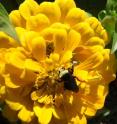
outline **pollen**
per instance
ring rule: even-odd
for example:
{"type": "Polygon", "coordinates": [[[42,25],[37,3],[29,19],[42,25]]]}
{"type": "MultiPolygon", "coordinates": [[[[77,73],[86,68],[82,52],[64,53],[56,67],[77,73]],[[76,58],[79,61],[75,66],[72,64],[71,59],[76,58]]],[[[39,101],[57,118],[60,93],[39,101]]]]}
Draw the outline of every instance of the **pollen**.
{"type": "MultiPolygon", "coordinates": [[[[44,96],[46,96],[45,100],[43,102],[41,101],[43,104],[54,104],[52,105],[57,104],[57,102],[55,103],[55,102],[58,98],[57,99],[58,94],[57,96],[58,93],[61,94],[64,92],[64,88],[63,84],[60,79],[59,74],[59,69],[55,69],[51,71],[50,71],[45,74],[44,73],[40,74],[37,74],[37,77],[35,81],[34,87],[36,92],[38,92],[38,98],[36,99],[39,99],[44,96]],[[39,94],[40,89],[41,91],[39,94]]],[[[33,95],[34,96],[33,99],[35,99],[34,93],[33,95]]],[[[37,101],[40,102],[40,100],[37,101]]]]}

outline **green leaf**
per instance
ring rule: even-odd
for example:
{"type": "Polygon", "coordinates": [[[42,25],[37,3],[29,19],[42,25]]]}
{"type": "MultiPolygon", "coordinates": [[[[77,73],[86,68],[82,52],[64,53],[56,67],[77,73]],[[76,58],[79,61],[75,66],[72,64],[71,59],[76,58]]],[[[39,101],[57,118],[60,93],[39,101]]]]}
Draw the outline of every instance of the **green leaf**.
{"type": "Polygon", "coordinates": [[[107,14],[105,10],[103,10],[99,12],[98,14],[98,18],[101,22],[107,14]]]}
{"type": "Polygon", "coordinates": [[[115,32],[117,32],[117,21],[116,19],[115,26],[115,32]]]}
{"type": "Polygon", "coordinates": [[[14,28],[12,24],[9,19],[8,13],[7,12],[1,3],[0,4],[0,31],[2,31],[9,35],[10,36],[17,41],[19,41],[18,37],[14,28]]]}
{"type": "Polygon", "coordinates": [[[107,31],[109,33],[110,37],[113,37],[113,33],[115,32],[115,29],[116,17],[112,16],[108,16],[110,15],[106,16],[105,17],[102,21],[103,22],[101,22],[104,27],[107,31]]]}
{"type": "Polygon", "coordinates": [[[114,32],[112,45],[111,52],[112,53],[114,53],[117,49],[117,32],[114,32]]]}
{"type": "Polygon", "coordinates": [[[109,10],[114,10],[112,9],[116,8],[117,4],[117,0],[107,0],[106,8],[109,10]]]}
{"type": "Polygon", "coordinates": [[[1,3],[0,4],[0,15],[1,15],[7,18],[8,20],[8,13],[7,12],[1,3]]]}
{"type": "Polygon", "coordinates": [[[117,59],[117,51],[115,51],[115,56],[117,59]]]}

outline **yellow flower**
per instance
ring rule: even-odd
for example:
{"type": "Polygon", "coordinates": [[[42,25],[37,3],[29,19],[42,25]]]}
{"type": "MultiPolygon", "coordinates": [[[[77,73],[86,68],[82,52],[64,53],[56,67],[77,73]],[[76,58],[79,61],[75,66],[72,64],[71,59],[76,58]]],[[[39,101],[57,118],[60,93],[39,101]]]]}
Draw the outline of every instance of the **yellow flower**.
{"type": "Polygon", "coordinates": [[[89,17],[87,13],[79,8],[77,8],[73,0],[55,0],[55,2],[44,2],[39,5],[33,0],[26,0],[20,5],[19,10],[15,10],[10,13],[9,17],[15,27],[17,33],[20,40],[20,44],[19,44],[11,38],[2,32],[0,32],[0,44],[2,44],[0,47],[0,100],[5,102],[5,106],[3,110],[3,115],[10,119],[12,121],[19,119],[24,123],[37,124],[86,124],[86,116],[94,116],[97,110],[102,108],[104,104],[105,98],[108,92],[108,83],[115,79],[116,68],[114,55],[110,54],[110,50],[105,48],[109,41],[109,39],[106,30],[102,26],[100,22],[94,17],[89,17]]]}

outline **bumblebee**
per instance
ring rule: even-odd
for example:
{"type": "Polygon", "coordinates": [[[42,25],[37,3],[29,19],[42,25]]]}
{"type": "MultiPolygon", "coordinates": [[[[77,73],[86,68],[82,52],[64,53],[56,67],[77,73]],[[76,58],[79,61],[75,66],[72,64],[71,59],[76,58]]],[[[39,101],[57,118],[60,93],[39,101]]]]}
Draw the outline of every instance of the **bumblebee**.
{"type": "Polygon", "coordinates": [[[63,80],[64,84],[64,88],[66,91],[66,89],[74,92],[78,92],[79,90],[79,88],[77,84],[74,76],[73,75],[73,69],[70,69],[66,70],[62,69],[60,72],[60,75],[59,76],[62,82],[63,80]]]}

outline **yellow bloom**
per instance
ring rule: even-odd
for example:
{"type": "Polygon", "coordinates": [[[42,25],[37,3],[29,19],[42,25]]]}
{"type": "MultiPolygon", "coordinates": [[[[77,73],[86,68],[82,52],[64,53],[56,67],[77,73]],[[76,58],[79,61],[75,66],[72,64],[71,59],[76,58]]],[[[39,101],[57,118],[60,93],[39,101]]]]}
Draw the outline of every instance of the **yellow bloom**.
{"type": "Polygon", "coordinates": [[[106,30],[102,26],[100,22],[94,17],[88,17],[87,13],[79,8],[77,8],[73,0],[55,0],[55,2],[44,2],[39,5],[33,0],[26,0],[20,5],[19,10],[15,10],[11,12],[9,16],[11,20],[15,27],[17,33],[20,40],[20,44],[19,44],[11,38],[2,32],[0,32],[0,44],[2,44],[0,48],[0,100],[5,102],[5,106],[3,111],[3,115],[13,121],[19,118],[23,123],[38,124],[38,123],[45,124],[86,124],[86,116],[94,116],[97,110],[103,107],[105,98],[108,92],[108,83],[115,79],[116,68],[114,55],[110,54],[110,49],[105,49],[105,45],[109,42],[108,36],[106,30]]]}

